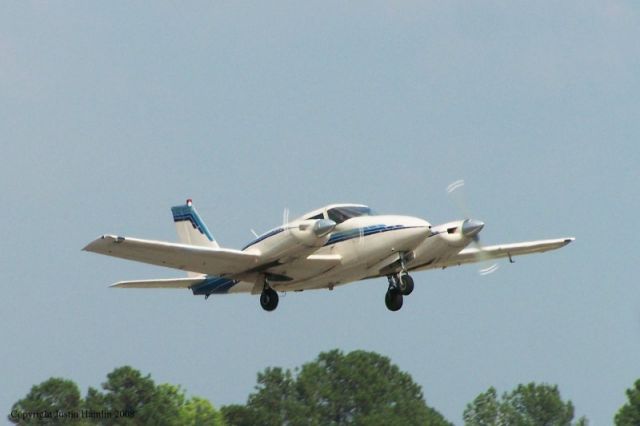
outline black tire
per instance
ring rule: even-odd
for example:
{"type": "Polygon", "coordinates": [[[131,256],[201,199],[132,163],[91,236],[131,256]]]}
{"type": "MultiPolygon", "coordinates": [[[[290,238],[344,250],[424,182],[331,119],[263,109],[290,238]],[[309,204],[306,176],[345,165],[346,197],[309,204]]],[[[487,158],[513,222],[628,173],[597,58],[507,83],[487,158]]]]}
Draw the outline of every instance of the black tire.
{"type": "Polygon", "coordinates": [[[398,290],[394,289],[389,289],[385,296],[385,303],[387,308],[391,311],[398,311],[402,307],[403,303],[403,297],[402,293],[398,290]]]}
{"type": "Polygon", "coordinates": [[[278,305],[279,299],[277,292],[272,289],[268,288],[263,291],[260,297],[260,304],[262,308],[266,311],[271,311],[275,310],[278,305]]]}
{"type": "Polygon", "coordinates": [[[411,294],[414,289],[414,282],[413,278],[409,275],[407,274],[403,274],[400,278],[400,289],[403,295],[407,296],[411,294]]]}

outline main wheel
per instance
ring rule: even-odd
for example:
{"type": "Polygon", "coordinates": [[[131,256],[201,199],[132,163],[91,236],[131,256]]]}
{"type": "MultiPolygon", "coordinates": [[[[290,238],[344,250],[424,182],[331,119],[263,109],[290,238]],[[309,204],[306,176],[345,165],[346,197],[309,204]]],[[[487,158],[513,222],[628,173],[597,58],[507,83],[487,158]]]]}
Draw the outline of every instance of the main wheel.
{"type": "Polygon", "coordinates": [[[407,296],[407,295],[411,294],[414,288],[414,283],[413,279],[410,275],[406,274],[402,274],[400,278],[400,289],[403,295],[407,296]]]}
{"type": "Polygon", "coordinates": [[[260,297],[260,303],[262,308],[266,311],[271,311],[275,310],[278,304],[279,298],[277,292],[270,288],[266,288],[262,293],[260,297]]]}
{"type": "Polygon", "coordinates": [[[402,307],[403,301],[403,295],[399,290],[395,289],[389,289],[385,296],[385,303],[387,308],[391,311],[398,311],[402,307]]]}

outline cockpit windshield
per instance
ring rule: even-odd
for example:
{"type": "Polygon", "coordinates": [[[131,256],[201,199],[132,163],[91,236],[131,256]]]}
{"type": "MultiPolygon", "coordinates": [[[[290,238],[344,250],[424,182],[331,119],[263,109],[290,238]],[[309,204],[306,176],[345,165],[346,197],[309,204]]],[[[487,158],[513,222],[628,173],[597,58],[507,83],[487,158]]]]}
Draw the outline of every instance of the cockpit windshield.
{"type": "Polygon", "coordinates": [[[329,209],[327,212],[329,219],[333,220],[337,225],[345,221],[354,217],[365,216],[372,215],[372,211],[369,207],[363,206],[343,206],[329,209]]]}

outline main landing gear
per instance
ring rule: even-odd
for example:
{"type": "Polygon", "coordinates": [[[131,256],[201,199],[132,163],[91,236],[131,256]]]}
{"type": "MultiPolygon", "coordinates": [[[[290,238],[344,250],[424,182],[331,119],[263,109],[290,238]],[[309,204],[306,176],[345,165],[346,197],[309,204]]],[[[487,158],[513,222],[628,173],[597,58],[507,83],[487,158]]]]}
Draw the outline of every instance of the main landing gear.
{"type": "Polygon", "coordinates": [[[279,299],[277,292],[269,287],[266,283],[265,286],[261,294],[260,299],[260,304],[262,308],[266,311],[272,311],[276,309],[278,305],[279,299]]]}
{"type": "Polygon", "coordinates": [[[397,311],[403,306],[403,296],[407,296],[412,293],[414,286],[414,282],[411,276],[406,273],[396,274],[387,276],[389,283],[389,287],[385,296],[385,303],[387,308],[391,311],[397,311]]]}

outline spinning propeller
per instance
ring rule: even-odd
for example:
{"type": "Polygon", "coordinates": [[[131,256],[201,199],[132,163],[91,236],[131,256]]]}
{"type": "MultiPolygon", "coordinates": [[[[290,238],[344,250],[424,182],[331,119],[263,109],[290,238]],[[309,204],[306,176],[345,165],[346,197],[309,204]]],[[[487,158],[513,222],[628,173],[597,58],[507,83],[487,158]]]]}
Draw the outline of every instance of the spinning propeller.
{"type": "Polygon", "coordinates": [[[485,252],[479,238],[479,234],[485,224],[479,220],[471,219],[471,215],[466,203],[463,189],[464,185],[464,180],[458,180],[447,186],[447,192],[456,204],[465,217],[461,229],[461,233],[466,237],[470,237],[474,246],[478,251],[476,255],[479,260],[484,264],[488,266],[482,268],[477,272],[481,275],[487,275],[496,271],[500,266],[496,263],[491,263],[492,260],[488,253],[485,252]]]}

